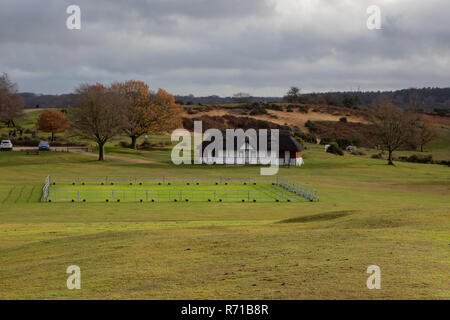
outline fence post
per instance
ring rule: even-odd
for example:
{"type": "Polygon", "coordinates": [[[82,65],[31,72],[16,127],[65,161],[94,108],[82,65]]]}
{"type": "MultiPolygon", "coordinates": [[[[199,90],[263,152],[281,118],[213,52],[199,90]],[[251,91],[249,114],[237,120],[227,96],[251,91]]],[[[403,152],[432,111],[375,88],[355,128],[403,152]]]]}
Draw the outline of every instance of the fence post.
{"type": "Polygon", "coordinates": [[[165,184],[165,176],[163,176],[163,184],[165,184]]]}
{"type": "Polygon", "coordinates": [[[180,201],[182,201],[182,190],[180,190],[180,201]]]}
{"type": "Polygon", "coordinates": [[[114,190],[112,190],[112,199],[110,200],[114,201],[114,190]]]}
{"type": "Polygon", "coordinates": [[[214,200],[216,200],[216,190],[214,190],[214,200]]]}
{"type": "Polygon", "coordinates": [[[248,201],[250,201],[250,191],[248,191],[248,201]]]}
{"type": "Polygon", "coordinates": [[[77,194],[77,200],[79,203],[80,199],[80,192],[78,189],[77,194]]]}

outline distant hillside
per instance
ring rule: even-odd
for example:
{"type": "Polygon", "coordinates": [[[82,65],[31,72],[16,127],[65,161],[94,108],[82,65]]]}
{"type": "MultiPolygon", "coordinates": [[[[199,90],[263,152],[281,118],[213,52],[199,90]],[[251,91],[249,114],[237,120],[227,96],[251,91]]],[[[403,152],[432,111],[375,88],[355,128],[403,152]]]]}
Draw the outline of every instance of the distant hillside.
{"type": "MultiPolygon", "coordinates": [[[[379,97],[384,96],[393,99],[400,107],[407,107],[410,102],[410,96],[411,94],[409,89],[392,91],[384,91],[362,92],[358,91],[350,92],[338,92],[310,93],[300,95],[299,102],[306,104],[325,104],[337,106],[354,107],[367,107],[379,97]]],[[[28,93],[22,93],[25,103],[26,108],[34,108],[38,106],[41,108],[48,108],[77,107],[76,94],[51,95],[28,93]]],[[[436,109],[446,110],[450,109],[450,88],[424,88],[416,90],[418,101],[418,106],[425,111],[432,111],[436,109]]],[[[178,103],[186,105],[227,104],[242,102],[238,99],[231,97],[220,97],[216,95],[201,97],[196,97],[192,95],[182,96],[176,94],[175,98],[178,103]]],[[[283,97],[249,97],[245,98],[245,103],[258,102],[279,103],[284,101],[283,97]]]]}
{"type": "Polygon", "coordinates": [[[48,95],[42,94],[37,94],[25,92],[26,93],[21,93],[25,103],[25,108],[58,108],[73,107],[77,107],[78,105],[75,94],[48,95]]]}

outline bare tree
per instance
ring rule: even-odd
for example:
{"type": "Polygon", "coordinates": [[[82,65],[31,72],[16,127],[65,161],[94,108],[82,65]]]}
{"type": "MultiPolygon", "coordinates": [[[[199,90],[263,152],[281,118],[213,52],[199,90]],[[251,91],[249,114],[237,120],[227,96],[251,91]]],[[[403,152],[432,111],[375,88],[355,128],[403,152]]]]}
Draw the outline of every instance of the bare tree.
{"type": "Polygon", "coordinates": [[[14,119],[19,116],[22,112],[24,105],[23,99],[18,92],[17,84],[11,82],[7,74],[3,73],[0,77],[0,120],[8,125],[8,127],[15,126],[14,119]]]}
{"type": "Polygon", "coordinates": [[[101,84],[97,83],[96,85],[91,85],[83,84],[76,90],[79,100],[79,106],[74,115],[73,127],[77,129],[79,135],[85,138],[94,140],[98,144],[99,152],[99,160],[104,160],[104,144],[123,130],[123,126],[125,122],[124,110],[127,102],[121,94],[119,86],[114,84],[109,87],[105,87],[101,84]]]}
{"type": "Polygon", "coordinates": [[[294,103],[299,101],[300,97],[300,90],[298,87],[292,86],[288,91],[286,95],[284,96],[284,100],[290,103],[294,103]]]}
{"type": "Polygon", "coordinates": [[[410,111],[401,109],[394,104],[391,100],[383,99],[374,106],[374,109],[372,115],[372,121],[377,129],[380,141],[383,146],[388,152],[388,164],[393,166],[393,152],[403,146],[404,146],[414,138],[414,128],[418,118],[410,111]]]}
{"type": "Polygon", "coordinates": [[[417,123],[416,130],[416,137],[417,137],[416,141],[420,148],[420,152],[424,152],[424,146],[428,143],[434,139],[439,136],[439,132],[437,129],[430,121],[426,120],[422,120],[417,123]]]}

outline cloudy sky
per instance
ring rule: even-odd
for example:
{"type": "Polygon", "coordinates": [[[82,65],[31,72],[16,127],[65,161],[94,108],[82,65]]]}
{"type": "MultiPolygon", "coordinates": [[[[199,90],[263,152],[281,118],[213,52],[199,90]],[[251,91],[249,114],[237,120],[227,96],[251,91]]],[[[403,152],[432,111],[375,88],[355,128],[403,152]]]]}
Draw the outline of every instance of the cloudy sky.
{"type": "Polygon", "coordinates": [[[133,79],[144,80],[154,89],[162,87],[174,94],[217,95],[225,96],[244,91],[256,96],[282,96],[292,84],[301,87],[303,92],[339,90],[377,90],[432,86],[450,86],[450,0],[176,0],[131,0],[127,1],[85,0],[0,0],[0,72],[7,72],[23,91],[39,93],[71,93],[78,84],[133,79]],[[67,7],[74,4],[81,8],[81,30],[70,30],[66,28],[67,7]],[[366,11],[369,5],[377,5],[381,8],[382,30],[368,30],[366,23],[369,16],[366,11]]]}

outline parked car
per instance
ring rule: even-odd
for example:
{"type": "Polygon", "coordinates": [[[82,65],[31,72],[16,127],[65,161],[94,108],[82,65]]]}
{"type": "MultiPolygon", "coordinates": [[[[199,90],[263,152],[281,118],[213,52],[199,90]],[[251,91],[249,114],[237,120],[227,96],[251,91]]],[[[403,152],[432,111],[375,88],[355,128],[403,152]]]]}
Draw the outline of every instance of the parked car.
{"type": "Polygon", "coordinates": [[[0,145],[0,151],[12,151],[13,147],[13,145],[10,140],[1,140],[0,145]]]}
{"type": "Polygon", "coordinates": [[[45,141],[40,141],[39,145],[38,147],[39,151],[50,151],[50,147],[49,142],[45,141]]]}

